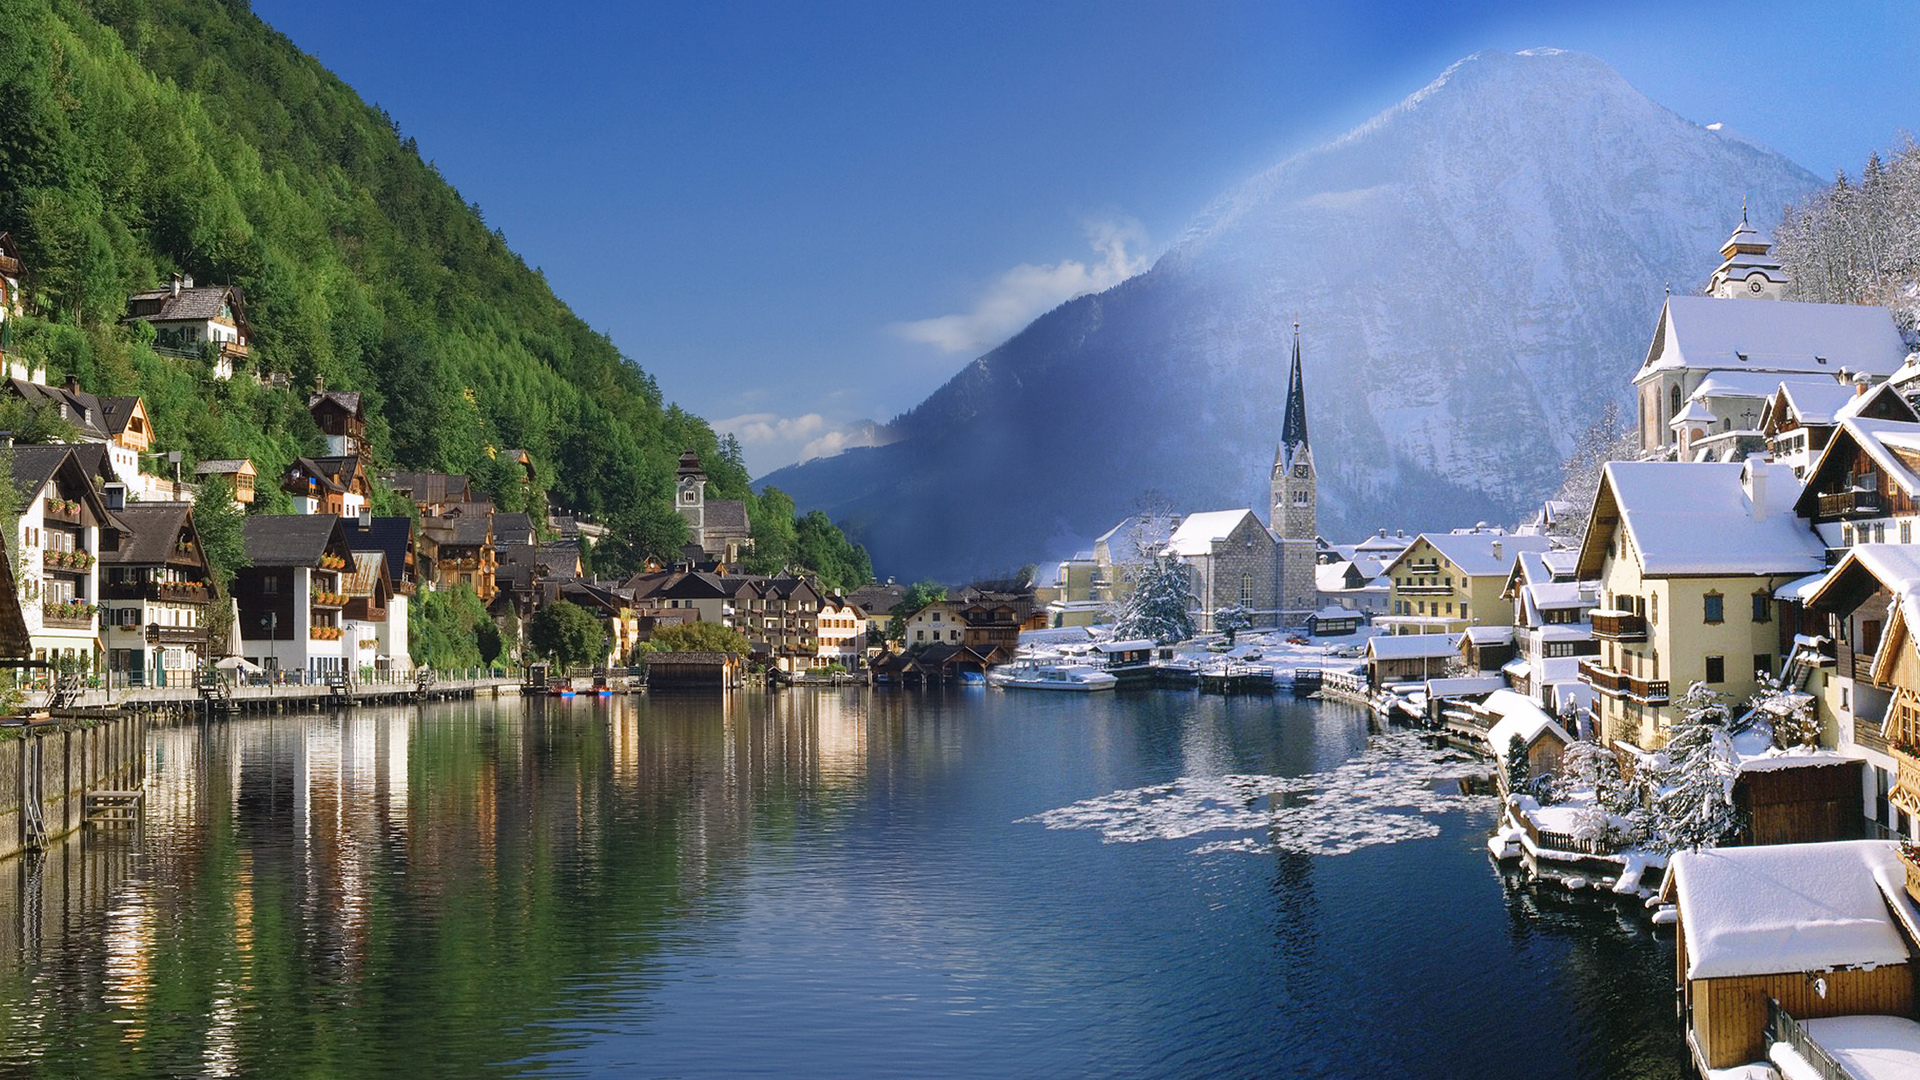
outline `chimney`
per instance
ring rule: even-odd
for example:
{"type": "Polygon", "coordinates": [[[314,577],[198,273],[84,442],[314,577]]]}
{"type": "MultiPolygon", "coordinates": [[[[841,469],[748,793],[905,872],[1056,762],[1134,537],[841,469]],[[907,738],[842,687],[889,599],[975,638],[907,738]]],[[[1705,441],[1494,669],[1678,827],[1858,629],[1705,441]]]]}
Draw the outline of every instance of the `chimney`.
{"type": "Polygon", "coordinates": [[[106,508],[110,511],[117,512],[125,509],[127,488],[125,484],[116,482],[103,485],[102,494],[106,508]]]}
{"type": "Polygon", "coordinates": [[[1768,463],[1763,459],[1749,457],[1745,464],[1746,491],[1750,502],[1751,517],[1756,523],[1765,521],[1768,513],[1766,476],[1768,463]]]}
{"type": "Polygon", "coordinates": [[[363,530],[370,530],[373,520],[373,512],[369,506],[362,506],[359,511],[358,518],[359,527],[363,530]]]}
{"type": "Polygon", "coordinates": [[[1871,376],[1866,373],[1860,373],[1854,377],[1854,396],[1858,397],[1866,394],[1871,388],[1873,384],[1871,376]]]}
{"type": "Polygon", "coordinates": [[[177,298],[180,294],[182,286],[182,282],[181,275],[177,272],[172,275],[170,289],[172,296],[177,298]]]}
{"type": "Polygon", "coordinates": [[[1503,544],[1501,540],[1496,539],[1491,542],[1491,553],[1496,563],[1502,559],[1503,551],[1503,544]]]}
{"type": "Polygon", "coordinates": [[[76,375],[70,373],[65,376],[64,384],[66,391],[70,394],[78,394],[79,390],[79,383],[76,375]]]}
{"type": "Polygon", "coordinates": [[[195,284],[193,277],[190,273],[183,273],[181,276],[181,283],[183,288],[192,289],[195,284]]]}
{"type": "Polygon", "coordinates": [[[1387,538],[1387,530],[1383,527],[1378,530],[1377,534],[1379,538],[1387,538]]]}

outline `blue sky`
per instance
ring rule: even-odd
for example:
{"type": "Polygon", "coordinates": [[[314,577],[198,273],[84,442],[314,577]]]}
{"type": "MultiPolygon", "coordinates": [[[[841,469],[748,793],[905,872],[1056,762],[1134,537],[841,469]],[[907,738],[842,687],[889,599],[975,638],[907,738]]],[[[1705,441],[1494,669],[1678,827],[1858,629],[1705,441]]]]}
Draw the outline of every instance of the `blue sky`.
{"type": "Polygon", "coordinates": [[[1920,69],[1903,50],[1920,36],[1920,5],[1884,0],[1849,3],[1294,3],[654,4],[254,0],[257,13],[399,121],[401,128],[573,308],[657,378],[669,398],[743,437],[755,474],[857,438],[857,422],[895,416],[1043,309],[1143,269],[1217,193],[1285,156],[1338,134],[1428,82],[1451,62],[1480,49],[1571,48],[1599,55],[1651,98],[1700,123],[1723,122],[1826,176],[1920,125],[1920,69]]]}

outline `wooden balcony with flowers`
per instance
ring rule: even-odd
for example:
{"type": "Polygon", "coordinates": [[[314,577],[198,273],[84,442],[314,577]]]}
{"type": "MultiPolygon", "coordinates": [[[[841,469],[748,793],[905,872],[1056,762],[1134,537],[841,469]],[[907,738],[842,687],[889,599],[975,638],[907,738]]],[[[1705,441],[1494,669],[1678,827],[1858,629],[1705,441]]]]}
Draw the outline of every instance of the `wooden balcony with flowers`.
{"type": "Polygon", "coordinates": [[[342,640],[345,631],[339,627],[317,625],[310,627],[310,640],[323,641],[342,640]]]}
{"type": "Polygon", "coordinates": [[[312,606],[320,608],[340,608],[345,606],[349,599],[345,594],[322,591],[315,591],[312,595],[312,606]]]}
{"type": "Polygon", "coordinates": [[[94,565],[96,561],[94,556],[84,551],[68,551],[49,549],[43,555],[43,567],[50,571],[79,575],[88,572],[94,565]]]}
{"type": "Polygon", "coordinates": [[[47,602],[42,605],[42,624],[49,628],[59,628],[88,630],[93,628],[98,608],[93,605],[82,602],[47,602]]]}
{"type": "Polygon", "coordinates": [[[346,561],[344,557],[331,554],[321,556],[319,569],[327,571],[343,571],[346,567],[346,561]]]}
{"type": "Polygon", "coordinates": [[[43,517],[46,522],[77,525],[81,523],[81,503],[77,501],[57,498],[49,498],[44,501],[43,517]]]}
{"type": "Polygon", "coordinates": [[[205,645],[209,639],[209,630],[203,627],[164,626],[157,624],[149,624],[145,633],[145,641],[151,645],[205,645]]]}

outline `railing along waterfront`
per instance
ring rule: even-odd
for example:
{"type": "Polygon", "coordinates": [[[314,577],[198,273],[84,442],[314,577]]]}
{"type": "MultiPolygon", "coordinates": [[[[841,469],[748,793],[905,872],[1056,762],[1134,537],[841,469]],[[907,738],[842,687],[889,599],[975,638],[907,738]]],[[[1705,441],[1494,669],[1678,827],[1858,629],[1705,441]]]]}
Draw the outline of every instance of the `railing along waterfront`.
{"type": "Polygon", "coordinates": [[[1770,1044],[1783,1043],[1795,1052],[1821,1080],[1859,1080],[1853,1074],[1842,1066],[1806,1032],[1803,1026],[1784,1009],[1776,999],[1770,997],[1767,1004],[1766,1041],[1770,1044]]]}

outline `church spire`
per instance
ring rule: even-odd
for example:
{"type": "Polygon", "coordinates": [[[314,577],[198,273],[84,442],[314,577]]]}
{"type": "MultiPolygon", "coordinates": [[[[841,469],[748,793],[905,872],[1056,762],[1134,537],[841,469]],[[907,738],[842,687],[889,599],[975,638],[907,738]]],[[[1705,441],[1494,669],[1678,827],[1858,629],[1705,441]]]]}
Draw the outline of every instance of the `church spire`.
{"type": "Polygon", "coordinates": [[[1278,457],[1281,464],[1290,464],[1300,449],[1308,445],[1308,439],[1304,397],[1299,329],[1297,317],[1293,324],[1294,332],[1290,376],[1278,457]]]}

